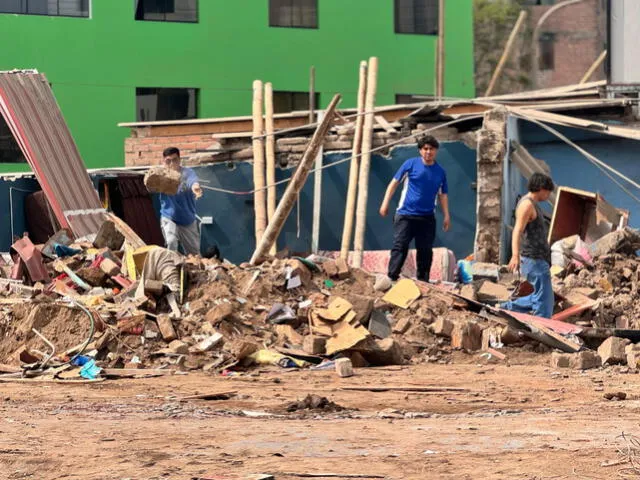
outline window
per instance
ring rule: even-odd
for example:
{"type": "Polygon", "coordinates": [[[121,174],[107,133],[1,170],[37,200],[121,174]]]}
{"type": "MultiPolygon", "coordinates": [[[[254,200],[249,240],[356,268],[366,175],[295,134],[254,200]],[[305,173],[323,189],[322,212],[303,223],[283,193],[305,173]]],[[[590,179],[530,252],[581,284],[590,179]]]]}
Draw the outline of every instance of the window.
{"type": "Polygon", "coordinates": [[[89,0],[0,0],[0,13],[28,14],[37,15],[57,16],[78,17],[89,17],[89,0]]]}
{"type": "Polygon", "coordinates": [[[269,0],[269,25],[275,27],[318,28],[318,13],[317,0],[269,0]]]}
{"type": "Polygon", "coordinates": [[[13,135],[1,114],[0,116],[0,163],[27,163],[13,135]]]}
{"type": "Polygon", "coordinates": [[[395,33],[436,35],[438,32],[438,0],[395,0],[395,33]]]}
{"type": "Polygon", "coordinates": [[[422,94],[395,94],[395,104],[401,104],[422,103],[434,100],[436,98],[432,95],[422,94]]]}
{"type": "Polygon", "coordinates": [[[555,57],[554,53],[555,41],[555,33],[545,32],[540,35],[539,42],[539,50],[540,54],[539,61],[539,70],[553,70],[555,67],[555,57]]]}
{"type": "Polygon", "coordinates": [[[198,90],[193,88],[136,88],[136,107],[137,121],[141,122],[171,120],[179,120],[197,118],[197,102],[198,90]]]}
{"type": "Polygon", "coordinates": [[[135,20],[175,22],[190,22],[194,23],[198,22],[198,0],[134,0],[135,4],[135,20]]]}
{"type": "MultiPolygon", "coordinates": [[[[274,108],[274,113],[286,113],[294,111],[302,111],[309,110],[309,92],[298,92],[276,91],[273,98],[274,108]]],[[[319,94],[315,93],[315,101],[316,109],[319,104],[319,94]]]]}

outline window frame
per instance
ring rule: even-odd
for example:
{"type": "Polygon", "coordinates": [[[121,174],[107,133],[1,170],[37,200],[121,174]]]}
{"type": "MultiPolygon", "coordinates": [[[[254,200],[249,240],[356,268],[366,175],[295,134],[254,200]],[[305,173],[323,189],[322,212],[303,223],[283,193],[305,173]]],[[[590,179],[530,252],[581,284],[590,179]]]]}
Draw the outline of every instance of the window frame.
{"type": "MultiPolygon", "coordinates": [[[[400,7],[399,4],[399,0],[393,0],[393,7],[394,29],[394,33],[401,35],[410,35],[433,36],[439,36],[439,26],[437,21],[433,32],[425,32],[427,33],[419,32],[404,32],[399,30],[399,11],[400,7]]],[[[438,18],[439,14],[438,10],[436,8],[436,18],[438,18]]],[[[439,8],[439,6],[436,7],[439,8]]]]}
{"type": "MultiPolygon", "coordinates": [[[[134,21],[139,22],[150,22],[167,23],[190,24],[196,24],[200,23],[200,16],[199,18],[200,10],[200,0],[196,0],[195,20],[166,20],[166,12],[164,13],[165,17],[165,20],[153,19],[137,18],[137,14],[136,5],[137,0],[133,0],[134,4],[134,21]]],[[[141,1],[145,1],[143,0],[138,0],[141,1]]]]}
{"type": "Polygon", "coordinates": [[[539,56],[537,60],[538,64],[537,67],[540,72],[555,71],[555,56],[556,32],[542,32],[538,39],[538,48],[539,56]],[[545,52],[545,46],[551,50],[545,52]],[[550,56],[550,62],[545,61],[549,60],[550,56]],[[547,66],[548,63],[552,66],[547,66]]]}
{"type": "MultiPolygon", "coordinates": [[[[274,102],[274,114],[284,114],[294,112],[302,112],[307,111],[311,108],[308,104],[306,108],[298,109],[293,109],[284,111],[276,110],[278,102],[277,96],[285,94],[290,96],[292,105],[295,103],[293,95],[297,94],[306,96],[307,103],[311,92],[307,91],[278,90],[273,92],[274,102]]],[[[314,92],[315,104],[315,108],[317,109],[319,104],[320,98],[320,92],[314,92]]]]}
{"type": "MultiPolygon", "coordinates": [[[[6,12],[2,11],[2,7],[0,5],[0,15],[19,15],[36,16],[58,18],[69,18],[88,19],[92,19],[92,0],[80,0],[87,2],[87,15],[67,15],[55,14],[57,15],[39,13],[19,12],[6,12]]],[[[25,6],[28,7],[29,0],[21,0],[21,6],[23,1],[25,2],[25,6]]],[[[59,12],[60,10],[59,0],[58,0],[57,4],[59,12]]]]}
{"type": "MultiPolygon", "coordinates": [[[[291,25],[292,26],[274,24],[272,17],[272,11],[271,2],[274,0],[267,0],[268,4],[268,24],[269,28],[303,29],[306,30],[319,30],[319,0],[311,0],[315,2],[315,26],[311,26],[291,25]]],[[[296,0],[289,0],[293,5],[296,0]]]]}
{"type": "Polygon", "coordinates": [[[142,87],[135,87],[135,115],[136,123],[165,122],[178,121],[191,120],[199,118],[200,108],[200,88],[196,87],[149,87],[146,86],[142,87]],[[140,90],[154,90],[156,91],[155,95],[158,96],[158,91],[163,90],[187,90],[185,91],[194,90],[194,117],[188,116],[184,118],[177,119],[173,118],[168,119],[140,120],[138,116],[139,112],[138,97],[141,96],[140,90]]]}

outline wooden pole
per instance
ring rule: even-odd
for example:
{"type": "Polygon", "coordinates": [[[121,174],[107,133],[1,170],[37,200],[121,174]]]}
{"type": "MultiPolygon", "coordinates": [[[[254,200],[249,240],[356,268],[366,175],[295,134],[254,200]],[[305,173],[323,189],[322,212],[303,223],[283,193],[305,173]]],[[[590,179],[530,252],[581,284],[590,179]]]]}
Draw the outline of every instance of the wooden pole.
{"type": "Polygon", "coordinates": [[[583,84],[589,81],[595,72],[603,63],[607,56],[607,50],[604,50],[596,60],[587,71],[578,84],[583,84]]]}
{"type": "Polygon", "coordinates": [[[485,93],[485,96],[490,96],[494,89],[498,79],[500,76],[512,49],[516,38],[526,19],[527,15],[527,11],[522,10],[510,34],[501,57],[491,79],[488,87],[485,93]]]}
{"type": "Polygon", "coordinates": [[[264,125],[262,112],[263,100],[263,82],[257,79],[253,84],[253,154],[254,158],[253,165],[253,173],[254,187],[257,191],[254,194],[255,224],[255,229],[256,245],[260,242],[267,225],[265,181],[265,163],[264,140],[262,136],[264,133],[264,125]]]}
{"type": "MultiPolygon", "coordinates": [[[[266,170],[267,196],[267,216],[268,222],[272,222],[276,207],[276,168],[275,164],[276,160],[275,152],[276,144],[275,132],[273,114],[274,114],[273,103],[273,85],[269,82],[265,84],[265,123],[266,143],[266,170]]],[[[269,254],[275,255],[277,248],[277,242],[274,243],[269,254]]]]}
{"type": "Polygon", "coordinates": [[[364,247],[364,240],[366,228],[366,215],[368,196],[368,188],[373,131],[375,102],[377,86],[378,61],[377,57],[371,57],[368,65],[365,109],[366,113],[364,117],[362,148],[362,154],[359,172],[359,183],[358,187],[356,221],[354,245],[354,257],[353,262],[355,267],[361,267],[364,247]]]}
{"type": "Polygon", "coordinates": [[[359,84],[357,102],[357,114],[352,151],[352,158],[350,164],[349,179],[346,204],[340,256],[346,261],[347,260],[352,238],[358,179],[362,141],[364,119],[367,73],[367,61],[361,61],[359,71],[359,84]]]}
{"type": "Polygon", "coordinates": [[[315,123],[315,111],[316,107],[315,102],[315,66],[310,66],[310,73],[309,96],[309,124],[315,123]]]}
{"type": "MultiPolygon", "coordinates": [[[[314,185],[313,212],[312,235],[312,253],[317,253],[319,249],[320,221],[322,205],[322,180],[323,174],[322,170],[323,162],[323,145],[321,144],[318,150],[315,160],[314,185]]],[[[318,117],[318,121],[321,121],[323,117],[323,113],[319,112],[318,117]]]]}
{"type": "Polygon", "coordinates": [[[436,95],[439,100],[444,96],[444,82],[445,60],[445,0],[439,0],[438,21],[437,55],[436,63],[437,65],[436,91],[436,95]]]}
{"type": "Polygon", "coordinates": [[[286,189],[276,209],[273,219],[269,224],[261,240],[257,245],[251,259],[250,263],[254,265],[263,258],[277,238],[289,214],[295,203],[300,191],[304,185],[320,148],[328,131],[332,124],[336,112],[336,108],[341,99],[341,95],[335,95],[332,100],[325,113],[325,116],[315,132],[310,142],[296,171],[288,184],[286,189]]]}

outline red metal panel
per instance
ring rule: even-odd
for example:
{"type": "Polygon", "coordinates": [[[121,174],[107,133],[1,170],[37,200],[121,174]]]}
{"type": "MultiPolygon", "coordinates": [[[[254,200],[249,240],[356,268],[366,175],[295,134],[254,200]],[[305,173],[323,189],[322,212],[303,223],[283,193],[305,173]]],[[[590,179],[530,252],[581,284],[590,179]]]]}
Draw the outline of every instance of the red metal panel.
{"type": "Polygon", "coordinates": [[[32,168],[49,202],[56,217],[63,228],[70,228],[77,237],[95,234],[102,223],[104,211],[86,169],[45,76],[34,72],[0,72],[0,112],[6,121],[27,160],[32,168]]]}

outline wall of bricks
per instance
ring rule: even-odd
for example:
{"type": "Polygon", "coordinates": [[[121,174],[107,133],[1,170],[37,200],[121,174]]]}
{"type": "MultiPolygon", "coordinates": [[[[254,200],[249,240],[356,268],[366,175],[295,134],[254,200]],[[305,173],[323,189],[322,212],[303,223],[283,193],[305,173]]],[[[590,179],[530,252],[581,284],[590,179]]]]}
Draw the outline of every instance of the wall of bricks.
{"type": "Polygon", "coordinates": [[[131,137],[125,139],[125,166],[146,166],[158,164],[162,162],[162,153],[165,148],[172,147],[180,148],[182,156],[188,156],[194,154],[198,150],[203,150],[208,148],[214,143],[211,134],[171,136],[143,136],[137,133],[136,129],[133,129],[131,137]]]}
{"type": "MultiPolygon", "coordinates": [[[[541,29],[541,33],[547,32],[555,35],[554,55],[555,55],[554,69],[550,70],[538,71],[534,88],[541,89],[578,83],[589,68],[606,47],[607,34],[606,15],[606,2],[602,0],[588,0],[565,7],[555,12],[546,20],[541,29]]],[[[551,6],[535,6],[530,9],[529,22],[532,31],[539,19],[551,6]]],[[[604,64],[591,76],[591,81],[606,79],[604,64]]]]}

